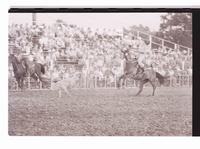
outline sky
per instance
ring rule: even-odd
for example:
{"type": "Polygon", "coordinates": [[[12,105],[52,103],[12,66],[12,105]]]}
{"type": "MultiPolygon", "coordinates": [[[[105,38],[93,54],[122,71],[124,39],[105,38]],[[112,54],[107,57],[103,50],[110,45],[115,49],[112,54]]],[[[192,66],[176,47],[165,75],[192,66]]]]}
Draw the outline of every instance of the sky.
{"type": "MultiPolygon", "coordinates": [[[[77,25],[81,27],[90,27],[93,29],[100,28],[115,29],[119,30],[123,28],[123,27],[127,27],[133,25],[137,25],[142,24],[143,26],[147,26],[149,27],[151,31],[157,31],[159,30],[159,26],[161,22],[160,17],[162,15],[166,13],[37,13],[37,23],[40,24],[53,24],[58,19],[60,19],[67,23],[77,25]]],[[[10,13],[9,16],[9,24],[15,23],[20,24],[24,24],[26,23],[31,24],[32,22],[32,14],[30,13],[10,13]]]]}

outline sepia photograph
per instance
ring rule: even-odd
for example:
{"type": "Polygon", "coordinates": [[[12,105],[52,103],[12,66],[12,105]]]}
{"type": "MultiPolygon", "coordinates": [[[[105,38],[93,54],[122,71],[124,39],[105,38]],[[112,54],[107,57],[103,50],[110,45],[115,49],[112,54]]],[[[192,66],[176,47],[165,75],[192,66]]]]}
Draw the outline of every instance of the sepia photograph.
{"type": "Polygon", "coordinates": [[[106,12],[98,13],[93,12],[89,13],[74,13],[70,12],[62,13],[41,13],[39,12],[25,13],[9,12],[8,40],[8,134],[11,136],[192,136],[192,13],[178,12],[126,12],[110,13],[106,12]]]}

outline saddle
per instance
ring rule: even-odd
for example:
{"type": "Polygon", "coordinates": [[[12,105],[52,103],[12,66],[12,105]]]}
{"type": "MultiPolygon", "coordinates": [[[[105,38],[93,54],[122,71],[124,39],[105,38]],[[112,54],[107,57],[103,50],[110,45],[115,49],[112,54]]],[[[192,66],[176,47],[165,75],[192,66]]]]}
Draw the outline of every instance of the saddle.
{"type": "Polygon", "coordinates": [[[142,77],[148,73],[149,73],[149,71],[153,70],[153,67],[152,66],[143,68],[139,65],[138,66],[137,71],[135,75],[133,75],[133,78],[137,79],[141,79],[142,77]]]}

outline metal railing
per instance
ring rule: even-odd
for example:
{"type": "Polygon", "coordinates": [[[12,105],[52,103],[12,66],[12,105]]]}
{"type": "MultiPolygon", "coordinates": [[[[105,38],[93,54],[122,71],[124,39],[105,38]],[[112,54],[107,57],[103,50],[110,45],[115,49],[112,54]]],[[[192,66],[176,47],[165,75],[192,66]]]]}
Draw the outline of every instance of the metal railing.
{"type": "Polygon", "coordinates": [[[178,44],[174,42],[172,42],[168,40],[163,39],[159,37],[153,35],[140,31],[132,29],[129,31],[132,32],[132,36],[137,37],[135,38],[142,37],[140,38],[144,41],[146,41],[150,42],[150,45],[151,49],[158,48],[159,48],[159,47],[163,49],[164,48],[178,50],[180,51],[185,50],[189,53],[187,54],[191,54],[192,53],[192,49],[188,47],[178,44]]]}

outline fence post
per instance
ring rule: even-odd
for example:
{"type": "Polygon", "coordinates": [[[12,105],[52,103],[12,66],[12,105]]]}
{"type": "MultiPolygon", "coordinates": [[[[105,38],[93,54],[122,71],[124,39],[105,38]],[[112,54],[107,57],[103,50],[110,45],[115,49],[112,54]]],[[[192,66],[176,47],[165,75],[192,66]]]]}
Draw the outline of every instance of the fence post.
{"type": "Polygon", "coordinates": [[[179,45],[175,44],[175,52],[178,52],[178,46],[179,45]]]}
{"type": "Polygon", "coordinates": [[[170,78],[170,82],[169,86],[172,87],[173,86],[172,83],[172,79],[173,79],[171,75],[170,78]]]}
{"type": "Polygon", "coordinates": [[[117,85],[117,78],[115,74],[114,78],[115,81],[113,82],[115,83],[114,86],[116,89],[117,85]]]}
{"type": "Polygon", "coordinates": [[[94,88],[96,88],[97,80],[96,76],[95,75],[94,84],[94,88]]]}
{"type": "Polygon", "coordinates": [[[187,52],[188,52],[187,54],[189,57],[190,53],[190,48],[187,48],[187,52]]]}
{"type": "Polygon", "coordinates": [[[107,77],[105,75],[105,88],[107,88],[107,77]]]}
{"type": "Polygon", "coordinates": [[[136,87],[136,82],[137,81],[133,80],[134,82],[133,83],[133,87],[136,87]]]}
{"type": "Polygon", "coordinates": [[[84,84],[86,85],[84,85],[86,89],[87,87],[87,75],[85,75],[84,78],[84,84]]]}
{"type": "Polygon", "coordinates": [[[40,84],[39,89],[42,89],[42,82],[40,80],[40,82],[39,86],[40,84]]]}
{"type": "Polygon", "coordinates": [[[52,76],[52,70],[50,70],[50,88],[52,91],[52,81],[53,83],[52,76]]]}
{"type": "Polygon", "coordinates": [[[190,87],[190,76],[188,74],[187,78],[188,82],[188,87],[190,87]]]}
{"type": "Polygon", "coordinates": [[[30,90],[31,89],[30,84],[30,76],[28,76],[28,89],[30,90]]]}
{"type": "Polygon", "coordinates": [[[183,74],[181,77],[181,86],[184,86],[185,80],[185,78],[183,74]]]}

